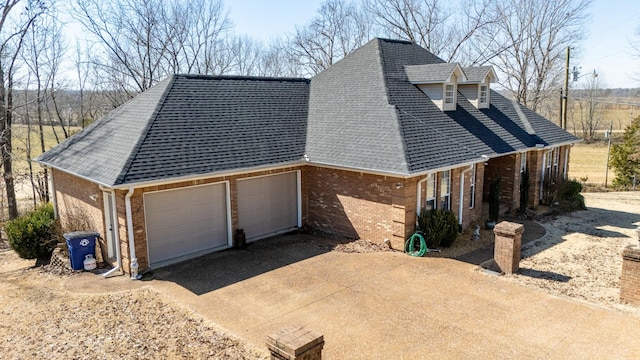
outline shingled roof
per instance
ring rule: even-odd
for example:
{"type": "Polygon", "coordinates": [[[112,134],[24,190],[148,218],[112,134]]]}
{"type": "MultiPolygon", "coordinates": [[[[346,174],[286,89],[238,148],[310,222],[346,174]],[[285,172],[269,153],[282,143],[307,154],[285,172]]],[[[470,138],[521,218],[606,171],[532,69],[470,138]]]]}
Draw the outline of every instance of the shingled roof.
{"type": "MultiPolygon", "coordinates": [[[[324,165],[403,176],[459,166],[535,147],[570,143],[579,140],[541,116],[493,91],[490,109],[477,109],[458,91],[456,110],[443,112],[409,79],[414,75],[422,80],[449,75],[458,64],[448,64],[426,50],[410,42],[380,39],[374,39],[310,80],[244,77],[174,75],[136,97],[37,159],[39,162],[107,186],[118,186],[228,172],[249,171],[256,168],[307,161],[311,164],[324,165]],[[424,72],[430,68],[438,70],[434,75],[424,72]]],[[[472,82],[492,71],[482,68],[463,68],[472,82]]]]}
{"type": "Polygon", "coordinates": [[[38,158],[40,163],[110,186],[187,176],[300,161],[304,155],[308,97],[308,80],[241,77],[223,77],[192,75],[173,75],[108,114],[80,132],[38,158]]]}
{"type": "Polygon", "coordinates": [[[490,109],[477,109],[459,92],[456,110],[443,112],[416,86],[412,84],[405,69],[422,69],[416,65],[438,64],[439,68],[448,69],[441,60],[426,50],[410,42],[380,39],[375,39],[312,79],[311,83],[307,145],[307,153],[311,162],[408,176],[418,173],[481,161],[484,155],[492,157],[533,148],[538,144],[549,145],[576,142],[576,138],[539,115],[493,91],[490,109]]]}

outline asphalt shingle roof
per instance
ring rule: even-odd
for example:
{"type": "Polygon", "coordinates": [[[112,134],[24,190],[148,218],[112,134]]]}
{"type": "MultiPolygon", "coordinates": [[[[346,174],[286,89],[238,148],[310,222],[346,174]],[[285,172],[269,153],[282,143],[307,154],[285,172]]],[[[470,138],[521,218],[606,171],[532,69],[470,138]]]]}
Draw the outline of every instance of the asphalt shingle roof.
{"type": "Polygon", "coordinates": [[[221,171],[298,161],[304,156],[308,96],[308,80],[237,77],[222,77],[191,75],[174,75],[113,111],[64,143],[42,155],[38,160],[42,163],[85,177],[109,186],[210,173],[221,171]]]}
{"type": "Polygon", "coordinates": [[[414,84],[444,82],[449,78],[458,65],[455,63],[441,63],[437,64],[415,65],[405,66],[405,71],[410,82],[414,84]]]}
{"type": "MultiPolygon", "coordinates": [[[[126,185],[149,181],[170,179],[301,161],[306,154],[310,163],[329,165],[365,171],[373,171],[404,176],[481,161],[483,155],[490,157],[534,148],[537,144],[550,145],[576,142],[576,138],[539,115],[492,90],[490,109],[477,109],[458,91],[456,110],[443,112],[411,81],[447,78],[457,65],[449,64],[417,45],[404,41],[374,39],[310,80],[186,75],[174,75],[126,103],[63,143],[40,156],[39,162],[86,178],[108,186],[126,185]]],[[[464,68],[469,81],[480,81],[491,69],[486,67],[464,68]]]]}
{"type": "Polygon", "coordinates": [[[488,66],[480,66],[476,67],[463,67],[462,69],[465,74],[467,78],[467,82],[482,82],[486,78],[487,74],[492,71],[492,67],[488,66]]]}

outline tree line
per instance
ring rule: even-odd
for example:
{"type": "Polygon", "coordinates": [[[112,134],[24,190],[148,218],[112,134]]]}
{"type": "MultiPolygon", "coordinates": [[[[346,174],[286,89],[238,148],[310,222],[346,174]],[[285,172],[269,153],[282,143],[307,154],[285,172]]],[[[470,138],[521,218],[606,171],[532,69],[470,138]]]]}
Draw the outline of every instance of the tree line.
{"type": "MultiPolygon", "coordinates": [[[[58,143],[71,135],[75,126],[84,126],[170,75],[177,73],[282,77],[312,77],[375,37],[411,40],[447,61],[459,62],[463,66],[492,65],[498,72],[501,85],[509,96],[538,112],[552,112],[547,102],[557,105],[557,92],[563,73],[564,49],[568,46],[578,46],[584,35],[591,0],[350,0],[325,0],[309,21],[266,43],[238,33],[230,20],[228,5],[222,0],[74,0],[70,3],[53,0],[0,0],[0,154],[6,202],[10,219],[18,216],[13,165],[12,127],[17,123],[35,126],[39,146],[38,153],[46,150],[43,128],[50,126],[58,143]],[[66,37],[70,23],[78,24],[81,30],[74,40],[66,37]]],[[[41,171],[30,179],[34,192],[47,202],[48,173],[41,171]]]]}

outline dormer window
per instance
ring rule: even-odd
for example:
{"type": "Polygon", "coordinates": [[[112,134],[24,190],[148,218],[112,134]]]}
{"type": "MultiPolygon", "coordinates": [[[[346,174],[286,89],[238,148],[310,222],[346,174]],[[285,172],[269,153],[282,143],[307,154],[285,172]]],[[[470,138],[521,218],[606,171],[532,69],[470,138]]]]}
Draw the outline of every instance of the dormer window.
{"type": "Polygon", "coordinates": [[[453,84],[445,84],[444,89],[444,105],[443,110],[455,110],[455,85],[453,84]]]}
{"type": "Polygon", "coordinates": [[[486,85],[481,84],[479,87],[479,105],[487,105],[488,103],[488,99],[487,95],[488,91],[488,86],[486,85]]]}
{"type": "Polygon", "coordinates": [[[449,111],[456,110],[457,102],[458,83],[463,83],[467,82],[467,78],[459,64],[455,63],[440,63],[436,64],[414,65],[405,65],[405,72],[410,82],[415,85],[442,111],[449,111]]]}
{"type": "Polygon", "coordinates": [[[467,81],[463,83],[462,82],[458,84],[458,89],[462,95],[478,109],[490,108],[490,83],[497,81],[497,78],[491,66],[484,66],[482,67],[465,67],[463,70],[467,76],[467,81]]]}

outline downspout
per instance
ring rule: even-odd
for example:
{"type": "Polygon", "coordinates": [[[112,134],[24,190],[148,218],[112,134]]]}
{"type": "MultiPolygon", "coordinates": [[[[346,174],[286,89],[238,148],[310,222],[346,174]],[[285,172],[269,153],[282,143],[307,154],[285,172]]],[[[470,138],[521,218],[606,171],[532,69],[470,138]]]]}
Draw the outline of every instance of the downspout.
{"type": "Polygon", "coordinates": [[[459,191],[460,189],[459,202],[459,212],[458,216],[459,228],[459,232],[462,232],[463,217],[464,195],[464,174],[469,171],[472,170],[474,165],[472,164],[466,169],[461,171],[460,176],[460,186],[459,191]]]}
{"type": "Polygon", "coordinates": [[[131,197],[134,193],[134,189],[131,185],[125,197],[125,204],[129,245],[130,253],[131,280],[139,280],[142,276],[138,274],[138,270],[139,266],[135,252],[135,247],[133,225],[131,205],[131,197]]]}
{"type": "Polygon", "coordinates": [[[120,248],[121,246],[119,236],[119,226],[117,210],[116,205],[116,197],[114,189],[109,189],[99,186],[101,190],[111,193],[112,204],[111,205],[113,222],[110,226],[115,227],[115,231],[113,231],[114,241],[116,245],[115,249],[116,253],[116,261],[117,265],[112,269],[102,275],[104,278],[108,278],[112,276],[115,272],[119,272],[118,276],[125,274],[122,270],[122,258],[120,248]]]}

